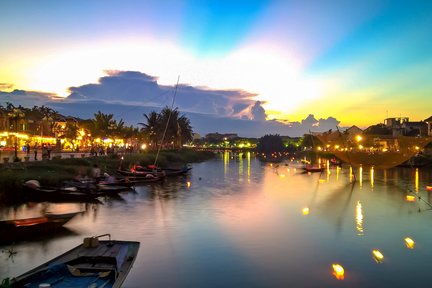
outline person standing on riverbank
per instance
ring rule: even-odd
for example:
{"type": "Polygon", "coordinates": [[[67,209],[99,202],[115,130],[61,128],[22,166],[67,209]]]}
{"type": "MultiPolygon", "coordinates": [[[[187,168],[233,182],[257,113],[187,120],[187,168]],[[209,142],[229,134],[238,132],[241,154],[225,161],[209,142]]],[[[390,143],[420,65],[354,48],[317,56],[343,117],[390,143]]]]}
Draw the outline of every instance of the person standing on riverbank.
{"type": "Polygon", "coordinates": [[[36,162],[37,158],[38,150],[37,152],[38,146],[36,142],[34,145],[34,149],[33,147],[34,151],[34,159],[36,162]]]}

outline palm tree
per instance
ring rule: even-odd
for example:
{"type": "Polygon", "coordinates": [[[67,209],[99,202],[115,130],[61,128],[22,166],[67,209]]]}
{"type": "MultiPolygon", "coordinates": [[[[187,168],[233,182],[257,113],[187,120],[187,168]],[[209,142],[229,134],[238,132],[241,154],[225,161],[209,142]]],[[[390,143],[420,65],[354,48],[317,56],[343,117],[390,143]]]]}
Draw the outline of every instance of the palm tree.
{"type": "Polygon", "coordinates": [[[105,114],[100,111],[99,111],[93,116],[95,117],[92,121],[91,127],[89,127],[93,136],[98,137],[105,137],[111,133],[110,130],[114,130],[116,126],[116,121],[112,118],[114,118],[114,114],[105,114]]]}
{"type": "Polygon", "coordinates": [[[179,146],[182,147],[184,143],[191,142],[193,139],[193,132],[192,127],[190,124],[190,120],[184,115],[182,115],[178,120],[179,134],[178,132],[179,140],[179,146]]]}
{"type": "Polygon", "coordinates": [[[156,148],[158,144],[158,136],[162,137],[163,130],[161,130],[160,120],[160,116],[157,112],[153,111],[148,114],[144,114],[147,123],[137,123],[142,126],[141,131],[145,133],[148,137],[151,145],[152,147],[156,148]]]}

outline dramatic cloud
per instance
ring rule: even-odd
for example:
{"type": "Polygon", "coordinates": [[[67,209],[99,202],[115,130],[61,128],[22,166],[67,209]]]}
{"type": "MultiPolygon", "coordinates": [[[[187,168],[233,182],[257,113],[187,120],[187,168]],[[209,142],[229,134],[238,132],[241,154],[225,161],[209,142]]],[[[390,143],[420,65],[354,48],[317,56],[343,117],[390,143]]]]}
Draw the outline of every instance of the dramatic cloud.
{"type": "Polygon", "coordinates": [[[251,114],[252,120],[259,121],[265,121],[267,116],[265,110],[261,105],[261,103],[262,102],[258,101],[251,107],[251,114]]]}
{"type": "MultiPolygon", "coordinates": [[[[50,93],[16,90],[9,92],[0,92],[0,104],[3,105],[7,102],[28,107],[45,105],[67,116],[74,116],[86,119],[93,118],[95,113],[100,110],[104,113],[113,114],[116,119],[123,119],[126,124],[136,126],[140,122],[145,122],[144,114],[148,114],[152,111],[160,111],[163,107],[171,105],[175,93],[175,106],[190,119],[194,132],[204,135],[211,132],[228,133],[236,133],[240,136],[247,137],[260,137],[266,134],[276,134],[294,136],[300,136],[311,131],[318,132],[336,128],[341,123],[332,117],[317,120],[312,114],[299,122],[266,120],[266,112],[262,105],[262,102],[254,100],[254,94],[240,90],[214,90],[204,87],[194,87],[182,84],[177,87],[158,84],[158,78],[140,72],[128,71],[107,71],[107,76],[101,77],[97,83],[70,88],[71,95],[66,98],[60,98],[50,93]]],[[[3,84],[4,89],[12,86],[3,84]]]]}
{"type": "Polygon", "coordinates": [[[0,91],[9,90],[13,88],[13,84],[7,83],[0,83],[0,91]]]}
{"type": "Polygon", "coordinates": [[[107,76],[100,78],[98,84],[89,84],[78,87],[73,87],[69,88],[71,94],[68,98],[71,100],[101,100],[113,103],[133,104],[133,105],[162,107],[171,105],[172,100],[175,93],[175,106],[183,111],[194,112],[224,116],[240,117],[240,113],[255,102],[253,99],[256,95],[242,90],[216,90],[203,87],[193,87],[188,85],[180,84],[176,89],[175,85],[171,86],[161,85],[157,83],[158,78],[144,73],[132,71],[107,71],[107,76]]]}
{"type": "Polygon", "coordinates": [[[17,89],[10,92],[6,92],[0,91],[0,104],[4,106],[7,101],[17,106],[21,105],[25,107],[32,107],[36,105],[38,106],[43,105],[47,102],[61,99],[55,95],[50,93],[31,91],[17,90],[17,89]]]}

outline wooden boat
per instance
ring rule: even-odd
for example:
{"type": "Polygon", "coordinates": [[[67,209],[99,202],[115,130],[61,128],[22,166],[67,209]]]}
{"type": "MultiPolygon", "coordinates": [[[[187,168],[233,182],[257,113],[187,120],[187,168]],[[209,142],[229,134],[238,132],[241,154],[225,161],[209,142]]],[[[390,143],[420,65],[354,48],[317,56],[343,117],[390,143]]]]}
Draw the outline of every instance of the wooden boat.
{"type": "Polygon", "coordinates": [[[54,232],[61,228],[65,224],[74,217],[83,212],[77,212],[58,214],[47,213],[43,216],[30,218],[5,220],[0,221],[0,232],[1,230],[0,242],[10,242],[16,240],[24,239],[30,236],[37,234],[54,232]]]}
{"type": "Polygon", "coordinates": [[[95,237],[85,238],[82,244],[51,260],[17,277],[10,280],[10,287],[72,287],[76,288],[81,287],[110,287],[115,288],[120,287],[125,280],[136,258],[139,248],[140,243],[135,241],[123,241],[111,240],[110,234],[105,234],[95,237]],[[109,236],[109,240],[98,240],[104,236],[109,236]]]}
{"type": "Polygon", "coordinates": [[[156,175],[163,175],[167,177],[174,176],[178,176],[186,174],[188,171],[192,169],[192,168],[186,165],[180,168],[164,168],[158,167],[155,165],[149,165],[145,167],[138,165],[134,165],[131,169],[131,171],[133,171],[136,173],[144,173],[147,175],[146,173],[148,173],[156,175]]]}
{"type": "Polygon", "coordinates": [[[117,182],[108,183],[104,181],[99,181],[99,179],[87,179],[84,181],[80,181],[76,180],[66,181],[64,183],[65,187],[71,187],[76,189],[79,191],[93,195],[97,195],[97,197],[102,196],[108,196],[115,195],[121,192],[131,190],[131,185],[123,185],[117,182]]]}
{"type": "Polygon", "coordinates": [[[103,195],[100,193],[90,193],[87,191],[80,190],[75,187],[51,187],[41,186],[37,180],[29,180],[24,183],[23,186],[25,194],[24,196],[26,200],[31,201],[35,201],[68,202],[92,202],[96,201],[96,198],[103,195]]]}
{"type": "Polygon", "coordinates": [[[303,166],[304,171],[309,173],[310,171],[310,173],[323,172],[325,169],[325,167],[318,166],[314,165],[309,165],[304,167],[303,166]]]}
{"type": "Polygon", "coordinates": [[[165,178],[165,174],[163,173],[156,173],[144,171],[128,170],[123,169],[119,169],[115,171],[124,177],[128,179],[128,181],[139,181],[140,183],[155,182],[161,181],[165,178]]]}

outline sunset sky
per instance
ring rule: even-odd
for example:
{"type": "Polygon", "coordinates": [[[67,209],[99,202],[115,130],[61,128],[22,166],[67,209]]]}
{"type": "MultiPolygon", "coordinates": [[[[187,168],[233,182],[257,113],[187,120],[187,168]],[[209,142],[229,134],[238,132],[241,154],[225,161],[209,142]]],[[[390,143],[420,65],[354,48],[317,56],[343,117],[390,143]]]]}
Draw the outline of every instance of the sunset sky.
{"type": "MultiPolygon", "coordinates": [[[[0,5],[0,89],[8,98],[0,98],[1,104],[15,95],[12,91],[16,89],[36,92],[42,95],[65,97],[89,84],[100,84],[101,77],[115,76],[121,71],[136,71],[154,78],[160,86],[174,88],[179,75],[181,85],[206,92],[207,100],[214,104],[209,91],[235,91],[223,105],[231,105],[229,117],[250,118],[254,106],[264,108],[267,120],[300,121],[312,113],[317,118],[335,117],[344,126],[355,124],[362,127],[381,122],[387,117],[405,116],[416,122],[432,116],[432,1],[252,1],[163,1],[109,1],[54,1],[43,0],[37,1],[1,0],[0,5]]],[[[129,93],[116,91],[116,100],[125,102],[136,101],[129,93]]],[[[196,101],[202,101],[200,94],[196,93],[196,101]]],[[[204,103],[192,112],[199,112],[204,103]]],[[[159,95],[148,95],[148,100],[159,95]]]]}

